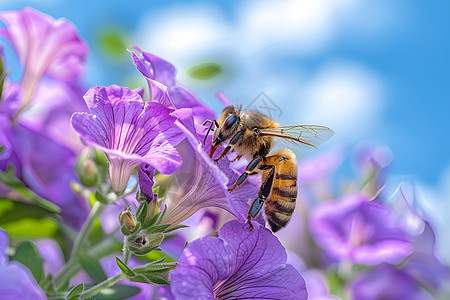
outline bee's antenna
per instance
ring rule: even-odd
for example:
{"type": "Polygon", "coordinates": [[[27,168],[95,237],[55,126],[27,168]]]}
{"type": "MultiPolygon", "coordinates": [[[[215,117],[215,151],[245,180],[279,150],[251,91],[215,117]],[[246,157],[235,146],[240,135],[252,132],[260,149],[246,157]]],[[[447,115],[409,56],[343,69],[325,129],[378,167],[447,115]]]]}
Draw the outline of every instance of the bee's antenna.
{"type": "Polygon", "coordinates": [[[213,125],[215,125],[217,127],[218,124],[216,120],[212,120],[214,121],[207,119],[209,120],[206,120],[203,124],[204,127],[208,122],[210,123],[209,128],[205,136],[204,140],[203,142],[205,146],[206,143],[206,139],[209,134],[209,133],[212,129],[213,125]]]}

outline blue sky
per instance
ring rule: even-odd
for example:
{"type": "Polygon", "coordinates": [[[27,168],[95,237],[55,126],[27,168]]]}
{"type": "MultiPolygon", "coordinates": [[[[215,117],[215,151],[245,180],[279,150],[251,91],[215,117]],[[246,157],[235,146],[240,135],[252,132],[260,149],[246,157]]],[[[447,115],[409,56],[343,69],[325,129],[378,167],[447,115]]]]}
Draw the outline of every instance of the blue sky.
{"type": "MultiPolygon", "coordinates": [[[[239,1],[134,1],[132,5],[125,1],[48,0],[43,1],[1,0],[0,9],[18,9],[28,5],[57,17],[66,17],[76,25],[90,46],[88,69],[85,80],[86,86],[139,83],[138,75],[126,54],[113,57],[103,51],[98,38],[110,31],[127,46],[138,45],[144,50],[166,58],[177,66],[180,80],[199,94],[203,100],[220,112],[220,105],[214,96],[215,91],[221,90],[234,101],[247,105],[262,91],[281,108],[283,115],[277,120],[283,124],[317,123],[329,126],[336,131],[336,136],[323,147],[346,146],[350,150],[361,141],[373,141],[386,144],[393,151],[394,159],[392,174],[402,177],[407,176],[431,186],[438,186],[444,173],[450,170],[450,52],[450,1],[436,1],[431,5],[422,1],[357,0],[239,1]],[[198,80],[187,75],[190,67],[206,62],[214,62],[222,67],[223,72],[210,80],[198,80]]],[[[11,51],[7,51],[8,66],[13,66],[17,63],[11,51]]]]}

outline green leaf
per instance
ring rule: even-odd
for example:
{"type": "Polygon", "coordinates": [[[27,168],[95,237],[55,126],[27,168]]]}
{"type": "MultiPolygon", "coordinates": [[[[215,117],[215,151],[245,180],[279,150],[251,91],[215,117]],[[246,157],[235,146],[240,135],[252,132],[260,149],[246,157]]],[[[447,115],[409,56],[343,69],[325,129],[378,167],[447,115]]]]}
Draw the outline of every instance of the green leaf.
{"type": "Polygon", "coordinates": [[[51,212],[56,212],[54,213],[60,212],[60,208],[56,205],[49,201],[37,195],[31,190],[26,187],[25,184],[16,178],[15,179],[13,168],[9,164],[7,172],[0,171],[0,182],[15,190],[17,192],[33,203],[51,212]]]}
{"type": "Polygon", "coordinates": [[[12,258],[12,259],[21,263],[27,267],[32,273],[38,283],[42,280],[44,275],[42,263],[43,263],[43,259],[40,256],[38,251],[36,247],[33,243],[29,241],[22,242],[17,248],[16,252],[12,258]]]}
{"type": "Polygon", "coordinates": [[[188,70],[188,73],[191,77],[202,80],[206,80],[214,77],[222,72],[222,67],[219,65],[215,63],[211,62],[207,62],[207,63],[200,64],[193,67],[188,70]]]}
{"type": "Polygon", "coordinates": [[[126,276],[131,278],[132,277],[136,275],[134,271],[130,268],[116,256],[116,260],[117,264],[122,271],[126,276]]]}
{"type": "Polygon", "coordinates": [[[25,218],[42,218],[55,216],[55,213],[48,210],[37,205],[16,201],[8,199],[0,199],[0,226],[9,222],[19,220],[25,218]]]}
{"type": "Polygon", "coordinates": [[[107,280],[107,277],[98,261],[92,257],[88,255],[83,255],[80,257],[80,261],[81,265],[86,272],[94,281],[98,283],[107,280]]]}
{"type": "MultiPolygon", "coordinates": [[[[3,152],[4,148],[6,147],[2,145],[1,147],[0,145],[0,153],[3,152]]],[[[0,97],[1,95],[1,89],[0,91],[0,97]]]]}
{"type": "Polygon", "coordinates": [[[78,299],[80,294],[84,291],[84,287],[85,288],[83,283],[81,283],[76,286],[75,286],[71,289],[66,297],[67,300],[73,300],[78,299]]]}
{"type": "Polygon", "coordinates": [[[178,229],[190,227],[187,225],[177,225],[172,227],[171,227],[165,230],[164,233],[168,233],[174,231],[178,229]]]}
{"type": "Polygon", "coordinates": [[[147,233],[147,234],[154,233],[164,232],[171,224],[158,224],[160,225],[155,225],[148,228],[147,233]]]}
{"type": "Polygon", "coordinates": [[[108,57],[112,60],[123,59],[127,53],[126,49],[128,44],[125,33],[121,29],[117,28],[112,28],[109,26],[102,29],[98,36],[98,41],[100,48],[103,52],[108,57]]]}
{"type": "MultiPolygon", "coordinates": [[[[99,293],[95,295],[96,296],[92,299],[99,300],[110,300],[112,299],[117,300],[128,299],[132,297],[140,292],[140,288],[133,286],[126,285],[120,284],[116,284],[108,288],[104,289],[99,293]]],[[[93,287],[95,285],[88,285],[87,284],[86,289],[93,287]]]]}
{"type": "Polygon", "coordinates": [[[138,208],[136,212],[136,219],[139,223],[144,224],[147,216],[147,212],[148,204],[146,201],[143,201],[138,208]]]}
{"type": "Polygon", "coordinates": [[[128,278],[128,280],[135,282],[148,283],[148,284],[161,285],[166,285],[170,284],[169,280],[168,279],[168,275],[158,275],[154,274],[152,275],[138,275],[132,278],[128,278]]]}
{"type": "Polygon", "coordinates": [[[58,230],[58,226],[53,219],[45,218],[41,219],[27,218],[24,218],[16,220],[7,223],[0,226],[15,240],[33,239],[38,238],[45,237],[57,239],[61,238],[60,233],[58,230]]]}

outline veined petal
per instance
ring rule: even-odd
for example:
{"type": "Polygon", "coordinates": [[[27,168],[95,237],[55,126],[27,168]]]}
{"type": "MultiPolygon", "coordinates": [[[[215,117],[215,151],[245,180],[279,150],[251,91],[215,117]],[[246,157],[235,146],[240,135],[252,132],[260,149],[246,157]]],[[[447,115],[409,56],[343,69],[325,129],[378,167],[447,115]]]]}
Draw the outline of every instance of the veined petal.
{"type": "MultiPolygon", "coordinates": [[[[257,195],[257,187],[248,182],[243,185],[233,193],[228,193],[228,185],[233,184],[238,175],[229,165],[229,161],[224,160],[217,165],[209,157],[204,150],[202,145],[195,130],[192,113],[191,109],[180,109],[172,113],[179,118],[175,123],[182,129],[188,141],[182,142],[178,148],[181,153],[182,157],[187,157],[183,165],[174,175],[174,182],[166,194],[165,202],[168,206],[168,210],[162,221],[164,223],[176,225],[188,218],[201,208],[210,207],[217,207],[226,210],[234,215],[242,221],[246,220],[249,203],[255,199],[257,195]]],[[[262,217],[258,220],[262,221],[262,217]]]]}
{"type": "Polygon", "coordinates": [[[175,67],[167,61],[159,57],[149,53],[142,51],[139,47],[135,46],[130,49],[138,50],[138,54],[137,52],[129,51],[132,57],[133,62],[140,73],[145,77],[159,82],[168,87],[172,87],[175,83],[175,79],[176,71],[175,67]]]}
{"type": "Polygon", "coordinates": [[[138,70],[147,80],[151,95],[151,100],[158,102],[170,108],[174,108],[178,109],[183,108],[191,108],[196,122],[201,124],[207,119],[214,119],[215,115],[212,109],[202,104],[200,100],[189,90],[177,84],[175,80],[176,71],[173,65],[163,59],[149,53],[142,51],[139,47],[135,46],[131,48],[137,51],[130,51],[133,62],[138,70]],[[170,100],[166,95],[166,90],[170,98],[170,100]]]}
{"type": "Polygon", "coordinates": [[[147,163],[163,174],[170,174],[177,170],[183,161],[174,147],[185,137],[178,127],[174,125],[176,117],[170,115],[171,110],[158,103],[152,102],[144,103],[141,97],[136,92],[129,89],[113,85],[108,87],[97,87],[91,88],[84,97],[91,113],[75,113],[72,117],[71,122],[74,129],[78,132],[85,143],[104,151],[110,160],[111,164],[110,175],[116,191],[121,191],[120,188],[125,187],[133,168],[140,163],[147,163]]]}
{"type": "Polygon", "coordinates": [[[17,51],[22,64],[26,66],[26,71],[31,73],[35,76],[39,77],[44,74],[47,74],[58,79],[68,81],[79,77],[84,72],[84,65],[87,54],[87,47],[86,42],[82,41],[74,25],[63,18],[56,20],[50,16],[28,7],[18,11],[5,11],[0,14],[0,17],[6,25],[6,35],[11,40],[17,51]]]}
{"type": "Polygon", "coordinates": [[[229,221],[219,231],[219,237],[205,237],[194,241],[187,246],[180,257],[178,267],[171,273],[172,291],[177,299],[307,299],[306,284],[300,274],[290,265],[286,264],[286,253],[283,247],[276,237],[266,228],[256,225],[254,231],[246,229],[246,225],[238,221],[229,221]]]}

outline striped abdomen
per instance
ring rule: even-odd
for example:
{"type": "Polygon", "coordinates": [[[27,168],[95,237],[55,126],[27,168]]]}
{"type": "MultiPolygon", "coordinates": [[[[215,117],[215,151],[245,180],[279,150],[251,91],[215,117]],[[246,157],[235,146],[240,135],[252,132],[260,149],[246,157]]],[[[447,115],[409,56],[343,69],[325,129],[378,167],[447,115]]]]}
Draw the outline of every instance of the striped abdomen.
{"type": "MultiPolygon", "coordinates": [[[[275,165],[275,175],[271,192],[265,202],[264,210],[266,218],[271,227],[272,231],[275,232],[285,226],[289,221],[294,211],[297,194],[297,164],[294,153],[287,149],[281,149],[274,155],[264,158],[264,165],[275,165]]],[[[267,175],[267,171],[263,173],[263,177],[267,175]]]]}

